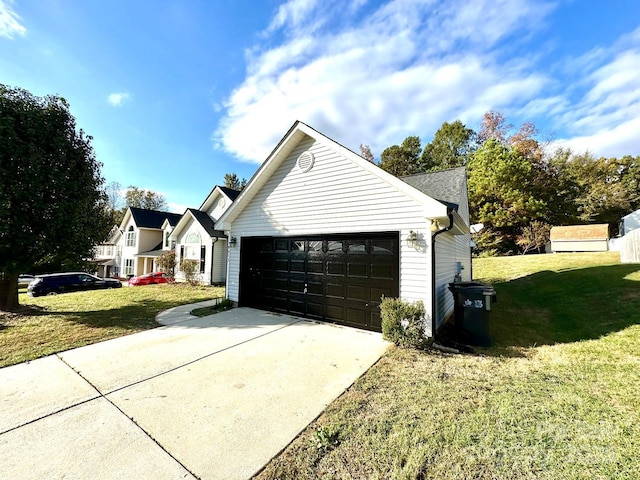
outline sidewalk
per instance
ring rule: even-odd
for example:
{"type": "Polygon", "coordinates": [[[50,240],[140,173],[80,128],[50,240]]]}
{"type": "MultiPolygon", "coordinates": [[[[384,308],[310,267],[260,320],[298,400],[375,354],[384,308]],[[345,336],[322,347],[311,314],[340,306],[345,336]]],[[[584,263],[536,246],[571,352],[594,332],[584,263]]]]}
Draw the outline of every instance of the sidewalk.
{"type": "Polygon", "coordinates": [[[156,317],[156,321],[160,324],[164,326],[172,325],[186,321],[201,318],[194,315],[191,315],[190,312],[198,308],[213,306],[215,306],[225,298],[220,297],[214,299],[186,305],[177,306],[159,313],[156,317]]]}

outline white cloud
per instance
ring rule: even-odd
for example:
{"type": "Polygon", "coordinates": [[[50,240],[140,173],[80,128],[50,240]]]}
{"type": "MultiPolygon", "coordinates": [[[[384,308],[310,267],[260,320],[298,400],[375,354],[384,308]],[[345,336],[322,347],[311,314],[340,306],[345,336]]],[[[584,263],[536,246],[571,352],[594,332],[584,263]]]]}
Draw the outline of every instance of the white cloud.
{"type": "Polygon", "coordinates": [[[286,27],[296,29],[304,22],[308,19],[310,13],[314,11],[319,2],[318,0],[289,0],[289,1],[279,6],[279,7],[266,32],[269,33],[281,28],[286,27]]]}
{"type": "Polygon", "coordinates": [[[609,49],[599,48],[584,55],[584,59],[578,59],[577,64],[585,67],[577,72],[585,91],[572,105],[568,105],[558,117],[559,123],[566,128],[570,136],[559,140],[557,144],[581,153],[588,150],[595,154],[610,157],[629,154],[636,155],[640,153],[640,84],[638,76],[640,61],[640,27],[637,30],[623,37],[609,49]]]}
{"type": "Polygon", "coordinates": [[[121,92],[119,93],[113,93],[109,95],[108,94],[107,100],[112,106],[116,106],[117,107],[121,106],[124,102],[131,100],[132,96],[128,93],[121,92]]]}
{"type": "Polygon", "coordinates": [[[261,163],[295,120],[301,120],[355,151],[360,143],[368,143],[377,157],[384,148],[410,135],[420,134],[425,142],[446,121],[461,120],[474,129],[485,111],[492,109],[534,120],[541,117],[565,133],[569,127],[577,139],[590,140],[613,149],[618,137],[620,146],[630,146],[624,139],[640,113],[637,76],[639,33],[635,32],[624,39],[612,50],[600,49],[587,53],[582,59],[568,59],[576,68],[558,73],[546,63],[544,71],[536,68],[536,55],[513,55],[510,49],[542,29],[555,5],[541,1],[509,0],[448,1],[422,0],[393,0],[372,11],[364,13],[364,3],[358,3],[359,11],[339,8],[340,2],[307,0],[291,0],[280,7],[266,31],[266,41],[246,53],[247,77],[221,104],[225,113],[213,135],[214,145],[246,161],[261,163]],[[562,80],[554,75],[574,75],[569,81],[575,88],[560,91],[562,80]],[[617,132],[616,136],[603,134],[607,129],[617,132]],[[276,44],[275,31],[284,33],[276,44]]]}
{"type": "Polygon", "coordinates": [[[590,135],[578,136],[568,139],[561,139],[552,143],[551,148],[552,150],[558,147],[570,148],[573,152],[580,154],[589,151],[597,157],[603,156],[608,157],[621,157],[627,155],[637,156],[639,151],[639,145],[638,132],[640,132],[640,116],[636,116],[615,126],[597,131],[590,135]]]}
{"type": "MultiPolygon", "coordinates": [[[[368,16],[352,11],[351,25],[335,31],[325,31],[318,27],[318,9],[322,8],[325,24],[331,24],[330,9],[313,1],[293,0],[279,9],[268,30],[282,29],[305,34],[292,36],[281,44],[265,49],[258,47],[247,53],[248,73],[243,83],[232,92],[224,104],[226,114],[214,134],[214,144],[246,161],[262,162],[294,120],[302,120],[351,148],[367,142],[377,155],[387,146],[409,134],[435,132],[443,121],[458,118],[468,122],[476,122],[486,110],[505,106],[539,92],[546,81],[544,75],[526,72],[524,66],[516,63],[498,66],[490,49],[496,42],[528,25],[535,25],[550,8],[540,4],[537,11],[529,1],[485,1],[477,8],[464,1],[440,4],[434,9],[432,1],[400,0],[389,2],[368,16]]],[[[333,8],[342,21],[349,12],[333,8]]]]}
{"type": "Polygon", "coordinates": [[[0,36],[11,39],[16,35],[24,36],[26,32],[26,28],[21,23],[21,17],[16,13],[12,7],[14,3],[13,0],[0,0],[0,36]]]}

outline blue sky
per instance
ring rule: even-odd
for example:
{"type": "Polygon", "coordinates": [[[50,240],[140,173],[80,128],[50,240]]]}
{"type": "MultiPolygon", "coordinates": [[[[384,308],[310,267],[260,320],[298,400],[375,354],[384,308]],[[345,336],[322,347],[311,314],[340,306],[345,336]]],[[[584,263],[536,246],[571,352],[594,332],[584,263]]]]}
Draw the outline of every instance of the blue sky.
{"type": "Polygon", "coordinates": [[[634,0],[591,1],[483,0],[399,0],[395,1],[277,0],[0,0],[0,83],[25,88],[36,95],[59,94],[68,100],[79,127],[91,135],[105,180],[157,191],[166,197],[172,211],[181,212],[187,207],[198,207],[216,184],[221,184],[229,171],[249,179],[295,120],[301,120],[356,152],[361,143],[369,144],[377,159],[384,148],[402,141],[407,135],[419,135],[425,145],[443,122],[459,119],[477,131],[484,111],[500,110],[510,123],[535,122],[543,137],[581,153],[587,150],[598,156],[640,155],[640,2],[634,0]]]}

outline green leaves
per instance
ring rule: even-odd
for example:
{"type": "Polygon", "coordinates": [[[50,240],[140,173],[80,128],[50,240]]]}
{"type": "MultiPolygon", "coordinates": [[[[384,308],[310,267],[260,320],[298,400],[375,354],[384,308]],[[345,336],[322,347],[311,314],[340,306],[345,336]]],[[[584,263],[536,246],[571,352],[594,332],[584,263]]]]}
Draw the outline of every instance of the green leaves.
{"type": "Polygon", "coordinates": [[[90,258],[93,247],[104,239],[109,227],[104,210],[105,198],[101,188],[104,181],[100,173],[101,164],[96,160],[90,137],[76,127],[75,118],[71,115],[67,101],[57,96],[37,97],[22,89],[0,85],[0,210],[0,271],[15,273],[33,270],[37,266],[49,270],[58,270],[65,266],[80,265],[85,258],[90,258]]]}

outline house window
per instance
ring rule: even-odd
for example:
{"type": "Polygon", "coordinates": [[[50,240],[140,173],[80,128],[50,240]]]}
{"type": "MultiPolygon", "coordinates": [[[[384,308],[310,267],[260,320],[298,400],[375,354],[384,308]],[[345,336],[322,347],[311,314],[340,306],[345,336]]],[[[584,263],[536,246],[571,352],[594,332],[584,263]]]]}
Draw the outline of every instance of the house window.
{"type": "Polygon", "coordinates": [[[126,234],[126,241],[125,245],[128,247],[134,247],[136,243],[136,238],[135,231],[133,226],[130,226],[126,234]]]}
{"type": "Polygon", "coordinates": [[[204,273],[205,271],[206,246],[202,245],[200,249],[200,273],[204,273]]]}
{"type": "Polygon", "coordinates": [[[124,272],[125,276],[134,275],[134,260],[132,259],[125,259],[125,265],[124,272]]]}
{"type": "Polygon", "coordinates": [[[191,232],[186,236],[184,248],[184,254],[182,259],[189,259],[198,260],[200,255],[201,245],[201,239],[200,235],[196,232],[191,232]]]}
{"type": "Polygon", "coordinates": [[[166,230],[165,235],[164,247],[169,247],[170,243],[170,232],[166,230]]]}

